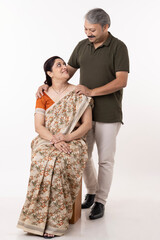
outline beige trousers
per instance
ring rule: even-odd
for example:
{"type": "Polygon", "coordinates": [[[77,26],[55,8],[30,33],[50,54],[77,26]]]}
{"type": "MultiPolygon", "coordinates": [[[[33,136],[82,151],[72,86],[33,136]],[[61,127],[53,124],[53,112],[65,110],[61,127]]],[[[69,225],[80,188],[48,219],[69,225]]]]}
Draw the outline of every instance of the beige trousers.
{"type": "Polygon", "coordinates": [[[91,130],[89,131],[87,136],[88,152],[88,159],[83,175],[84,180],[87,190],[88,194],[96,194],[95,201],[105,204],[107,199],[111,184],[113,174],[114,158],[116,147],[116,137],[119,131],[121,124],[120,122],[114,123],[109,123],[93,122],[93,126],[91,130]],[[97,146],[98,156],[98,163],[99,167],[98,172],[98,177],[93,163],[92,154],[93,148],[95,142],[97,146]]]}

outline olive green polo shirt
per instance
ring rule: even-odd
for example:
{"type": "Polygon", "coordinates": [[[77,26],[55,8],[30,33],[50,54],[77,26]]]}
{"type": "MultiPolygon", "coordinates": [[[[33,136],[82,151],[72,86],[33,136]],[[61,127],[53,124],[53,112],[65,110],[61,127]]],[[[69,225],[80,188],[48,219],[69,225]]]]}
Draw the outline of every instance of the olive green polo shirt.
{"type": "MultiPolygon", "coordinates": [[[[121,41],[113,36],[109,33],[107,40],[100,46],[96,50],[93,44],[87,39],[81,40],[75,48],[68,62],[69,65],[77,69],[80,68],[80,84],[92,89],[103,86],[116,78],[116,72],[125,71],[129,72],[129,61],[127,48],[125,44],[121,41]]],[[[111,94],[100,96],[93,97],[94,101],[93,116],[93,121],[108,123],[122,122],[122,98],[123,90],[121,90],[111,94]]]]}

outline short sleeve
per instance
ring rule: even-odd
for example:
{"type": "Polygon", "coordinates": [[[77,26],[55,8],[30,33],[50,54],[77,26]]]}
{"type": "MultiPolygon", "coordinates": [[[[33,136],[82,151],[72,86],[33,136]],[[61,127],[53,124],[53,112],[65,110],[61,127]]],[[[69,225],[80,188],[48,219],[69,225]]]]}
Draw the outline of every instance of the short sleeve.
{"type": "Polygon", "coordinates": [[[79,44],[78,44],[73,51],[68,62],[68,66],[69,65],[72,67],[77,69],[80,68],[78,61],[78,56],[79,44]]]}
{"type": "Polygon", "coordinates": [[[114,60],[115,66],[115,72],[122,71],[127,71],[129,74],[129,60],[128,51],[126,45],[122,42],[120,42],[117,47],[114,60]]]}
{"type": "Polygon", "coordinates": [[[36,102],[35,113],[45,114],[46,107],[46,103],[43,95],[42,97],[37,99],[36,102]]]}

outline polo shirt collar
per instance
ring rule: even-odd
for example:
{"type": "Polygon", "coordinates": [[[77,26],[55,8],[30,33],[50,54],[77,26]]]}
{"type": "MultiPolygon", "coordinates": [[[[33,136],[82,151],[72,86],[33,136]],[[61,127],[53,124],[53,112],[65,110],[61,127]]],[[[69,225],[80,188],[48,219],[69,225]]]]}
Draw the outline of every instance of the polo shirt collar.
{"type": "MultiPolygon", "coordinates": [[[[113,37],[111,33],[109,32],[108,31],[109,35],[107,39],[101,46],[102,47],[103,46],[107,46],[108,47],[109,46],[111,41],[113,37]]],[[[93,45],[93,43],[89,42],[89,39],[88,41],[88,45],[93,45]]]]}

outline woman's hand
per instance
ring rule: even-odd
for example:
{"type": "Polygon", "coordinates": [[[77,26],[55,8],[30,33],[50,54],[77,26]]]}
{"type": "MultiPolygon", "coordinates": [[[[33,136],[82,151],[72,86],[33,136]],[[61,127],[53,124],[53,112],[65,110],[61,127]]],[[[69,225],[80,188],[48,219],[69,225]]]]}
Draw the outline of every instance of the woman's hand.
{"type": "Polygon", "coordinates": [[[36,99],[41,98],[42,95],[43,97],[43,91],[47,91],[49,87],[47,84],[43,84],[45,85],[40,86],[37,91],[36,94],[36,99]]]}
{"type": "Polygon", "coordinates": [[[53,144],[63,141],[68,142],[70,141],[70,135],[68,134],[65,135],[61,133],[59,133],[54,135],[53,135],[52,139],[49,141],[53,144]]]}
{"type": "Polygon", "coordinates": [[[64,141],[62,141],[53,145],[61,152],[65,152],[66,154],[70,154],[71,152],[69,145],[69,144],[64,141]]]}

